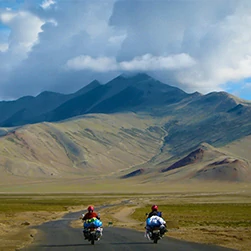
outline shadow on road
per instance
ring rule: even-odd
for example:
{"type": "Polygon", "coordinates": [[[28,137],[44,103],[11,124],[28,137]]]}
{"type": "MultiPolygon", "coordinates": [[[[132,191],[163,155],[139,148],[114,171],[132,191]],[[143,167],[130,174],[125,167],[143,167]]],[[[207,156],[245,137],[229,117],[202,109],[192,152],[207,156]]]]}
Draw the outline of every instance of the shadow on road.
{"type": "Polygon", "coordinates": [[[36,247],[48,248],[52,248],[65,247],[77,247],[86,246],[90,246],[90,243],[85,243],[87,244],[71,244],[57,245],[40,245],[36,247]]]}
{"type": "Polygon", "coordinates": [[[114,243],[110,243],[110,245],[140,245],[153,244],[152,242],[118,242],[114,243]]]}

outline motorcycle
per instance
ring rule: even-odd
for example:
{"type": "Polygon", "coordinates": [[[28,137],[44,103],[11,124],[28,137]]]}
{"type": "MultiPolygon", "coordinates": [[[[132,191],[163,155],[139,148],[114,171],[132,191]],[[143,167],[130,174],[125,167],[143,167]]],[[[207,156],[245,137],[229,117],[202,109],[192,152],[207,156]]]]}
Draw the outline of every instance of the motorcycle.
{"type": "MultiPolygon", "coordinates": [[[[95,241],[99,241],[102,235],[103,228],[102,227],[102,223],[99,219],[95,218],[91,218],[93,219],[88,219],[84,221],[83,228],[84,226],[83,232],[85,239],[91,242],[92,245],[94,245],[95,241]]],[[[83,215],[79,218],[83,220],[84,214],[81,214],[83,215]]]]}
{"type": "Polygon", "coordinates": [[[101,237],[102,233],[102,229],[101,227],[97,227],[92,224],[89,227],[83,230],[84,235],[87,240],[91,242],[92,245],[94,245],[95,241],[99,241],[101,237]]]}
{"type": "Polygon", "coordinates": [[[153,228],[146,233],[146,235],[149,240],[153,240],[153,243],[157,244],[158,240],[160,240],[161,239],[163,235],[161,234],[160,229],[159,227],[155,227],[153,228]]]}
{"type": "MultiPolygon", "coordinates": [[[[147,218],[146,221],[146,231],[145,235],[149,240],[153,240],[153,243],[157,244],[158,240],[162,239],[163,235],[164,237],[165,232],[167,232],[166,227],[166,223],[163,219],[162,217],[156,216],[152,216],[151,218],[147,218]]],[[[146,214],[147,216],[149,215],[147,214],[146,214]]]]}

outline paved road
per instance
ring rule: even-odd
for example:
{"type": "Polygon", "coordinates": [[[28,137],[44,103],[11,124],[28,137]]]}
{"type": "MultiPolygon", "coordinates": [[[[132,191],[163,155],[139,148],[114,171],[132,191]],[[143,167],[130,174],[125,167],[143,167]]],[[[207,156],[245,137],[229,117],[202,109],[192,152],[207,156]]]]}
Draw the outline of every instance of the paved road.
{"type": "Polygon", "coordinates": [[[54,251],[58,250],[63,251],[93,250],[112,251],[138,251],[149,250],[168,251],[166,250],[177,251],[229,251],[231,249],[188,242],[180,241],[171,238],[165,237],[156,244],[154,244],[146,239],[143,232],[126,229],[111,227],[105,227],[103,233],[101,240],[92,245],[83,238],[82,229],[74,229],[69,226],[70,222],[78,218],[81,213],[72,213],[68,214],[60,220],[48,222],[38,227],[43,233],[38,235],[31,246],[21,250],[26,251],[41,251],[50,250],[54,251]]]}

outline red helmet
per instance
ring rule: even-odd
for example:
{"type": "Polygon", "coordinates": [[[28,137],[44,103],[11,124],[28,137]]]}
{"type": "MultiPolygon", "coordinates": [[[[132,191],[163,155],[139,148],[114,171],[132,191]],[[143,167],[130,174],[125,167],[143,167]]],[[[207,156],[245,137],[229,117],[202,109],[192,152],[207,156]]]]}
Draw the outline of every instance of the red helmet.
{"type": "Polygon", "coordinates": [[[90,211],[94,211],[94,207],[92,206],[88,206],[87,210],[90,212],[90,211]]]}
{"type": "Polygon", "coordinates": [[[158,206],[156,205],[154,205],[151,207],[152,211],[157,211],[158,210],[158,206]]]}

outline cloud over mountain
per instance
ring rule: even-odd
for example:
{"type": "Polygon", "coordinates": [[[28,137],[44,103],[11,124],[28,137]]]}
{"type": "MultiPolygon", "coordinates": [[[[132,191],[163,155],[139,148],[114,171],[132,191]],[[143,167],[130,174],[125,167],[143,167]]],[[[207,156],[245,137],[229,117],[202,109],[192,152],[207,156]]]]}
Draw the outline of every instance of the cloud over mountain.
{"type": "Polygon", "coordinates": [[[167,1],[115,0],[67,1],[46,0],[42,1],[22,1],[0,5],[0,48],[1,78],[0,82],[1,98],[16,98],[20,96],[30,94],[34,95],[44,90],[72,92],[96,78],[102,82],[106,82],[123,72],[140,71],[145,71],[164,82],[173,84],[187,91],[199,91],[205,93],[216,90],[226,90],[242,97],[246,95],[250,76],[251,56],[250,44],[251,40],[250,28],[251,24],[251,3],[246,0],[192,1],[167,1]]]}
{"type": "Polygon", "coordinates": [[[145,55],[138,57],[133,58],[131,61],[127,61],[117,62],[115,58],[103,57],[96,58],[92,58],[89,56],[84,55],[71,59],[67,62],[67,66],[69,69],[80,70],[87,70],[85,69],[92,70],[97,72],[116,71],[114,70],[127,71],[136,71],[134,72],[143,71],[170,70],[175,69],[186,68],[192,66],[195,62],[189,55],[183,54],[173,55],[166,57],[161,56],[157,57],[150,54],[145,54],[145,55]]]}

